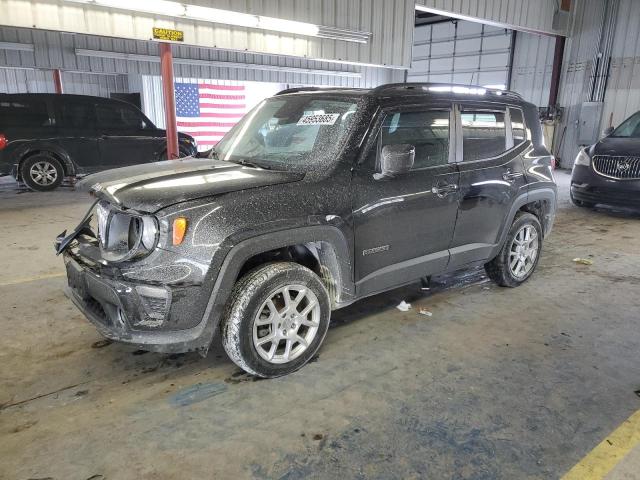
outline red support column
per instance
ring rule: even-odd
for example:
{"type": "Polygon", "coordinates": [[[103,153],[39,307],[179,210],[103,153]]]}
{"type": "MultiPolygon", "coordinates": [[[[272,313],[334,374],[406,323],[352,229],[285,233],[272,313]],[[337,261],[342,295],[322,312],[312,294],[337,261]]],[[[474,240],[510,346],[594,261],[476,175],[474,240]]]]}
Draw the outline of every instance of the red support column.
{"type": "Polygon", "coordinates": [[[53,76],[55,91],[56,94],[61,94],[63,93],[63,89],[61,73],[60,69],[56,69],[52,71],[53,75],[53,76]]]}
{"type": "Polygon", "coordinates": [[[175,159],[179,158],[178,139],[176,116],[174,80],[173,64],[171,44],[167,43],[160,43],[161,72],[163,96],[164,100],[166,129],[167,145],[167,159],[175,159]]]}

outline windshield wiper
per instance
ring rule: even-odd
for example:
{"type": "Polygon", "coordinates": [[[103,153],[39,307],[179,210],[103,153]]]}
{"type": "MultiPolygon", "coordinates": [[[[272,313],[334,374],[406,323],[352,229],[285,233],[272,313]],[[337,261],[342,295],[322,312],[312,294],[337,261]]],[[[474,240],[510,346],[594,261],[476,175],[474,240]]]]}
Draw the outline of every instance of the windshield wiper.
{"type": "Polygon", "coordinates": [[[227,161],[241,165],[250,167],[263,169],[268,170],[272,169],[271,168],[271,167],[256,163],[248,160],[243,159],[240,159],[236,160],[227,160],[227,161]]]}

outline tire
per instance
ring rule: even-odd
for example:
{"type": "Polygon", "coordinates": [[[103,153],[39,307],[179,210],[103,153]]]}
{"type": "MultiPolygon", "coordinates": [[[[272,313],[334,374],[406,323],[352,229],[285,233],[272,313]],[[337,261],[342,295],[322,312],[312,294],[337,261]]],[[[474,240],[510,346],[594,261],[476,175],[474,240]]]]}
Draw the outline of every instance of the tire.
{"type": "Polygon", "coordinates": [[[536,267],[541,255],[543,235],[541,225],[537,217],[529,213],[519,212],[516,216],[510,228],[502,248],[497,256],[485,265],[485,269],[489,278],[499,285],[506,287],[516,287],[529,279],[536,267]],[[526,242],[523,247],[519,247],[518,242],[526,242]],[[526,240],[526,231],[528,231],[530,240],[526,240]],[[531,235],[535,230],[535,238],[531,235]]]}
{"type": "Polygon", "coordinates": [[[20,174],[22,182],[30,189],[36,191],[50,191],[55,189],[62,183],[64,176],[64,170],[61,162],[50,154],[46,153],[39,153],[29,157],[20,164],[20,174]]]}
{"type": "Polygon", "coordinates": [[[327,291],[318,276],[307,268],[293,262],[278,262],[260,266],[246,274],[235,285],[224,316],[221,330],[224,349],[233,362],[248,373],[265,378],[274,378],[294,372],[306,364],[317,352],[326,334],[330,319],[330,301],[327,291]],[[287,311],[284,288],[288,288],[287,294],[291,300],[287,311]],[[304,316],[290,316],[290,314],[304,314],[306,309],[310,311],[304,316]],[[299,296],[304,289],[304,296],[298,300],[299,296]],[[272,335],[273,341],[264,338],[272,335]],[[307,343],[306,347],[296,336],[307,343]]]}

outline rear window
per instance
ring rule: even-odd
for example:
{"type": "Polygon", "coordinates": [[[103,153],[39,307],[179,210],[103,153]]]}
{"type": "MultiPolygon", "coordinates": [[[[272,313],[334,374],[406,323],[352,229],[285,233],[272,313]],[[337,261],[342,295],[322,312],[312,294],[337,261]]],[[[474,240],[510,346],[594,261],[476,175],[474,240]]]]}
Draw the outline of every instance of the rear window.
{"type": "Polygon", "coordinates": [[[0,100],[0,127],[8,128],[9,127],[44,127],[54,124],[49,116],[46,102],[42,101],[34,101],[29,100],[23,101],[6,101],[0,100]]]}
{"type": "Polygon", "coordinates": [[[473,161],[498,156],[506,151],[506,137],[505,112],[501,111],[492,111],[465,109],[461,114],[463,141],[463,161],[473,161]]]}

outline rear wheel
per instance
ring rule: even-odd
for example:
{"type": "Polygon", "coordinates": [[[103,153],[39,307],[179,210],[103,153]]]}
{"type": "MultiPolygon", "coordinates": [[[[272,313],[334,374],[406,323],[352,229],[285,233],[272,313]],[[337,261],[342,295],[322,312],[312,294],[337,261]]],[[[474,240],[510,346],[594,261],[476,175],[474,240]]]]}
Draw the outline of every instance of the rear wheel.
{"type": "Polygon", "coordinates": [[[49,154],[45,153],[40,153],[31,156],[22,162],[20,169],[21,180],[32,190],[39,191],[48,191],[53,190],[59,186],[62,182],[64,177],[64,170],[61,163],[56,158],[49,154]]]}
{"type": "Polygon", "coordinates": [[[526,281],[532,274],[538,262],[542,245],[542,227],[537,217],[529,213],[519,212],[513,222],[501,251],[493,260],[485,264],[485,269],[489,277],[499,285],[507,287],[515,287],[526,281]]]}
{"type": "Polygon", "coordinates": [[[235,285],[222,325],[222,339],[225,350],[234,363],[247,372],[265,378],[277,377],[296,371],[308,362],[319,348],[327,332],[330,316],[330,303],[328,293],[318,276],[306,267],[290,262],[280,262],[261,266],[248,273],[235,285]]]}

